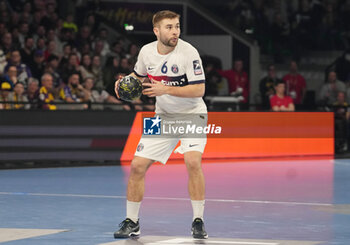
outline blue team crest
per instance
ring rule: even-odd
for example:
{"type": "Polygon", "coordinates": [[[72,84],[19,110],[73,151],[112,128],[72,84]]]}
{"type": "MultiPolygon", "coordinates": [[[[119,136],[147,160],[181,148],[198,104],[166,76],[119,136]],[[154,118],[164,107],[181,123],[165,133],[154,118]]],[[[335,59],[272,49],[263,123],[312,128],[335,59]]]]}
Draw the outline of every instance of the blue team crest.
{"type": "Polygon", "coordinates": [[[171,68],[172,72],[175,73],[175,74],[179,72],[179,68],[178,67],[175,63],[171,68]]]}
{"type": "Polygon", "coordinates": [[[155,117],[147,117],[143,118],[143,134],[146,135],[160,135],[161,133],[161,119],[158,115],[155,117]]]}

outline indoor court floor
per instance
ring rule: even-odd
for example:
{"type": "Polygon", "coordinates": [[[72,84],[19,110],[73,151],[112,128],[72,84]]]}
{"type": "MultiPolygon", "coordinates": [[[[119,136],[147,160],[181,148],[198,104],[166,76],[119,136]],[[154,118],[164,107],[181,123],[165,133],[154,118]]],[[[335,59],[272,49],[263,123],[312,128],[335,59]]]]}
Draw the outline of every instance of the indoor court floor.
{"type": "Polygon", "coordinates": [[[112,166],[7,170],[0,170],[0,244],[17,245],[50,245],[56,244],[79,245],[97,244],[101,245],[144,244],[152,245],[171,244],[205,244],[212,245],[223,244],[248,245],[350,245],[350,159],[297,159],[249,160],[241,160],[203,163],[203,168],[206,179],[206,197],[205,222],[209,240],[196,240],[191,238],[190,233],[192,210],[187,191],[187,174],[184,164],[153,165],[147,174],[145,198],[142,204],[140,212],[141,236],[137,239],[114,239],[113,234],[119,224],[125,217],[125,205],[126,183],[130,166],[112,166]]]}

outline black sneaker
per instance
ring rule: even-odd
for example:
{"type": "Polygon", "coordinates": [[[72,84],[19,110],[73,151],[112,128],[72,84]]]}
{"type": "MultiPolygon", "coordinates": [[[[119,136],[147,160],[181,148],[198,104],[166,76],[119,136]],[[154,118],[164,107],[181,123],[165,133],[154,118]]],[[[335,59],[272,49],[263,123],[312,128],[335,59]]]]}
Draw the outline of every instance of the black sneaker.
{"type": "Polygon", "coordinates": [[[140,235],[140,228],[138,220],[137,223],[133,222],[131,219],[127,218],[119,224],[120,229],[114,233],[114,238],[127,238],[132,236],[136,236],[140,235]]]}
{"type": "Polygon", "coordinates": [[[193,238],[200,239],[207,239],[208,237],[208,235],[205,230],[203,220],[201,218],[197,218],[193,221],[192,226],[191,233],[193,237],[193,238]]]}

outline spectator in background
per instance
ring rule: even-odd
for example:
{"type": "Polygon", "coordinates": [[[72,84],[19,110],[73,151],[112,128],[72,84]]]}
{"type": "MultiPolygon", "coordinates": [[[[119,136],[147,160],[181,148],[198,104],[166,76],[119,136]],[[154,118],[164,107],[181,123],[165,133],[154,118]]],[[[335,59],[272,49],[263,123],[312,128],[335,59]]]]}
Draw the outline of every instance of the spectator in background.
{"type": "Polygon", "coordinates": [[[6,59],[9,59],[10,57],[11,52],[13,48],[12,35],[10,32],[6,32],[2,37],[1,48],[3,51],[6,57],[6,59]]]}
{"type": "MultiPolygon", "coordinates": [[[[44,26],[43,25],[39,25],[38,27],[37,25],[36,31],[34,31],[35,34],[33,36],[35,42],[38,43],[39,38],[40,39],[43,39],[45,44],[46,36],[46,30],[44,26]]],[[[37,49],[39,48],[37,44],[37,49]]]]}
{"type": "Polygon", "coordinates": [[[117,76],[119,72],[120,73],[121,70],[120,65],[120,61],[119,57],[115,57],[111,56],[107,59],[106,66],[103,70],[103,85],[106,89],[108,85],[108,84],[112,82],[117,80],[117,76]]]}
{"type": "MultiPolygon", "coordinates": [[[[41,26],[42,15],[40,11],[35,11],[33,14],[31,23],[30,24],[30,33],[33,33],[37,32],[39,26],[41,26]]],[[[38,40],[37,39],[35,35],[34,37],[34,41],[38,40]]]]}
{"type": "Polygon", "coordinates": [[[0,76],[2,76],[4,72],[5,66],[6,68],[7,62],[6,57],[3,51],[3,50],[0,49],[0,76]]]}
{"type": "Polygon", "coordinates": [[[79,68],[80,72],[82,76],[82,80],[83,78],[84,82],[86,78],[91,77],[91,78],[94,77],[94,73],[92,71],[92,65],[91,58],[89,54],[83,54],[82,58],[81,59],[81,64],[79,68]]]}
{"type": "Polygon", "coordinates": [[[341,81],[346,82],[350,77],[350,48],[349,48],[335,61],[335,70],[337,74],[338,79],[341,81]]]}
{"type": "Polygon", "coordinates": [[[53,82],[54,88],[59,88],[62,83],[62,81],[60,73],[58,71],[59,61],[59,57],[55,55],[50,55],[48,58],[45,69],[45,73],[50,73],[53,78],[53,82]]]}
{"type": "Polygon", "coordinates": [[[39,95],[40,105],[41,108],[47,110],[56,110],[56,105],[53,104],[53,103],[55,99],[55,92],[53,88],[53,79],[51,75],[47,73],[45,73],[41,78],[41,83],[42,85],[39,91],[39,95]]]}
{"type": "Polygon", "coordinates": [[[337,95],[337,99],[333,104],[333,108],[335,120],[334,124],[335,128],[335,150],[337,153],[341,153],[346,151],[348,147],[348,130],[349,124],[348,122],[350,117],[349,106],[347,102],[346,103],[345,93],[340,91],[337,95]]]}
{"type": "Polygon", "coordinates": [[[30,36],[26,36],[28,37],[25,37],[24,45],[22,49],[20,49],[21,58],[23,62],[24,63],[30,65],[33,61],[33,57],[34,43],[34,39],[30,36]]]}
{"type": "Polygon", "coordinates": [[[16,66],[9,66],[7,72],[6,72],[4,77],[4,81],[8,82],[11,86],[11,90],[13,89],[15,85],[18,82],[17,75],[18,77],[17,68],[16,66]]]}
{"type": "Polygon", "coordinates": [[[241,89],[243,89],[242,94],[244,98],[243,103],[248,103],[249,101],[249,82],[247,73],[243,70],[243,60],[241,59],[235,59],[233,69],[227,70],[217,70],[220,75],[224,77],[228,80],[229,90],[229,94],[235,93],[241,89]]]}
{"type": "Polygon", "coordinates": [[[131,68],[130,65],[131,65],[129,61],[126,57],[122,57],[124,58],[121,58],[120,63],[121,72],[129,74],[131,72],[131,68]]]}
{"type": "Polygon", "coordinates": [[[10,22],[8,24],[9,29],[12,30],[15,28],[18,28],[20,25],[20,14],[18,12],[14,11],[12,11],[10,16],[10,22]]]}
{"type": "Polygon", "coordinates": [[[47,60],[50,55],[59,55],[56,52],[57,48],[56,47],[56,42],[53,40],[49,41],[48,40],[46,50],[44,52],[44,60],[47,61],[47,60]]]}
{"type": "Polygon", "coordinates": [[[14,92],[9,95],[9,101],[15,102],[11,105],[12,110],[13,109],[28,109],[30,108],[30,104],[28,104],[28,98],[26,96],[24,93],[25,92],[24,85],[22,82],[19,82],[15,84],[13,91],[14,92]],[[23,103],[27,103],[27,104],[25,104],[23,103]]]}
{"type": "Polygon", "coordinates": [[[69,44],[67,43],[63,45],[63,54],[61,54],[61,56],[59,64],[59,68],[62,70],[68,63],[69,57],[72,52],[72,46],[69,44]]]}
{"type": "Polygon", "coordinates": [[[8,103],[6,103],[10,101],[10,95],[12,90],[12,86],[7,82],[2,82],[0,85],[0,109],[6,109],[4,110],[11,109],[12,104],[8,103]]]}
{"type": "Polygon", "coordinates": [[[33,77],[38,78],[36,79],[41,78],[44,72],[45,67],[45,63],[44,52],[41,50],[36,50],[34,53],[33,61],[31,65],[30,66],[32,70],[33,77]]]}
{"type": "Polygon", "coordinates": [[[335,71],[330,71],[328,75],[328,82],[322,86],[320,91],[319,98],[321,104],[326,105],[332,105],[336,102],[337,98],[339,92],[345,92],[346,88],[345,84],[337,79],[337,75],[335,71]]]}
{"type": "Polygon", "coordinates": [[[62,28],[61,31],[61,41],[64,43],[70,44],[72,47],[74,43],[75,34],[74,36],[74,31],[71,29],[66,28],[62,28]]]}
{"type": "Polygon", "coordinates": [[[63,23],[63,28],[73,30],[74,32],[78,32],[78,28],[76,24],[74,22],[74,18],[73,14],[68,14],[63,23]]]}
{"type": "Polygon", "coordinates": [[[60,98],[66,102],[72,103],[88,101],[88,96],[89,94],[81,84],[80,85],[79,79],[80,77],[78,73],[74,73],[69,76],[67,85],[63,88],[60,91],[60,98]]]}
{"type": "Polygon", "coordinates": [[[278,81],[275,86],[275,91],[276,91],[275,95],[270,98],[270,103],[272,111],[294,111],[295,109],[292,98],[286,95],[285,94],[285,89],[286,87],[284,82],[282,81],[278,81]]]}
{"type": "Polygon", "coordinates": [[[126,55],[127,60],[128,59],[131,64],[131,67],[134,67],[135,63],[136,65],[137,57],[139,52],[139,48],[136,44],[132,43],[129,45],[128,52],[126,55]]]}
{"type": "Polygon", "coordinates": [[[30,103],[30,107],[31,109],[35,109],[38,108],[39,98],[39,81],[35,78],[31,77],[28,82],[28,86],[26,92],[27,93],[25,93],[29,103],[30,103]]]}
{"type": "Polygon", "coordinates": [[[98,40],[94,43],[93,48],[93,52],[94,56],[98,56],[100,57],[100,61],[102,65],[103,67],[106,61],[106,58],[108,53],[104,51],[104,45],[105,45],[103,41],[102,40],[98,40]]]}
{"type": "Polygon", "coordinates": [[[285,82],[286,86],[286,94],[290,96],[293,100],[293,103],[297,106],[302,104],[306,93],[306,83],[304,77],[298,73],[298,66],[296,62],[297,61],[291,61],[290,64],[290,72],[281,79],[285,82]]]}
{"type": "MultiPolygon", "coordinates": [[[[7,34],[8,30],[5,24],[6,23],[4,23],[0,21],[0,35],[2,38],[5,34],[6,32],[7,34]]],[[[2,41],[1,39],[0,46],[1,46],[2,41]]]]}
{"type": "MultiPolygon", "coordinates": [[[[97,45],[97,42],[101,41],[103,45],[101,45],[103,48],[101,52],[102,55],[105,56],[110,52],[110,46],[108,40],[107,41],[108,35],[108,30],[105,28],[101,28],[98,33],[98,35],[96,43],[97,45]]],[[[94,43],[93,46],[94,48],[94,43]]]]}
{"type": "Polygon", "coordinates": [[[29,31],[29,24],[26,22],[21,22],[19,25],[19,30],[18,39],[21,47],[24,47],[25,39],[28,35],[29,31]]]}
{"type": "Polygon", "coordinates": [[[215,69],[214,64],[210,63],[208,63],[208,64],[204,66],[205,75],[206,79],[206,84],[205,82],[206,87],[205,91],[205,95],[209,95],[213,96],[218,95],[218,84],[221,82],[222,78],[219,74],[215,69]]]}
{"type": "Polygon", "coordinates": [[[45,39],[43,38],[38,38],[36,44],[36,50],[41,50],[43,53],[46,49],[46,46],[45,39]]]}
{"type": "Polygon", "coordinates": [[[12,40],[13,50],[20,50],[18,49],[22,48],[21,44],[19,40],[19,33],[18,28],[16,25],[13,29],[12,27],[12,40]]]}
{"type": "Polygon", "coordinates": [[[272,64],[268,66],[267,74],[268,75],[261,79],[261,80],[259,84],[259,88],[261,96],[262,103],[263,109],[270,109],[270,99],[275,93],[275,85],[281,82],[282,81],[278,76],[277,78],[275,65],[272,64]]]}
{"type": "Polygon", "coordinates": [[[68,58],[68,62],[63,68],[61,71],[61,76],[64,83],[67,83],[67,79],[68,80],[70,75],[74,73],[75,74],[79,74],[79,77],[81,77],[81,75],[79,67],[79,61],[78,57],[76,53],[71,53],[68,58]]]}
{"type": "Polygon", "coordinates": [[[78,35],[76,39],[76,45],[79,47],[84,46],[82,45],[87,44],[92,43],[92,39],[91,30],[89,26],[85,25],[86,26],[81,27],[78,35]]]}
{"type": "Polygon", "coordinates": [[[125,54],[123,46],[123,42],[122,39],[121,39],[117,40],[117,41],[113,43],[111,51],[109,54],[109,56],[118,57],[120,58],[124,56],[125,54]]]}
{"type": "Polygon", "coordinates": [[[90,32],[93,34],[97,32],[97,29],[99,25],[99,23],[97,23],[95,16],[93,13],[89,13],[91,14],[88,14],[85,21],[85,25],[89,27],[90,28],[90,32]]]}
{"type": "MultiPolygon", "coordinates": [[[[88,101],[95,102],[103,103],[104,102],[112,103],[122,105],[123,103],[123,109],[128,111],[130,110],[130,106],[125,104],[120,100],[119,101],[116,97],[112,96],[104,90],[99,91],[94,89],[94,82],[93,78],[89,77],[84,80],[84,81],[83,85],[85,89],[84,93],[87,93],[88,101]]],[[[93,105],[93,109],[102,109],[105,107],[102,105],[93,105]]]]}
{"type": "Polygon", "coordinates": [[[56,12],[56,3],[55,1],[51,1],[46,4],[46,8],[45,9],[46,13],[44,14],[43,19],[42,21],[45,26],[45,27],[47,30],[50,29],[55,28],[55,26],[56,22],[57,24],[58,16],[56,12]]]}
{"type": "MultiPolygon", "coordinates": [[[[62,43],[58,37],[54,29],[51,29],[47,31],[47,36],[46,34],[47,39],[47,43],[51,44],[50,43],[52,40],[55,44],[55,49],[52,51],[50,52],[56,55],[58,55],[62,53],[63,47],[62,43]]],[[[46,57],[45,57],[46,59],[48,58],[46,57]]],[[[48,48],[49,50],[49,47],[48,48]]]]}
{"type": "Polygon", "coordinates": [[[92,53],[90,43],[86,43],[81,46],[79,46],[79,52],[82,54],[89,54],[91,56],[92,53]]]}
{"type": "Polygon", "coordinates": [[[100,56],[96,55],[95,54],[92,58],[91,70],[92,72],[95,83],[95,88],[100,89],[104,88],[103,83],[103,77],[101,63],[100,56]]]}

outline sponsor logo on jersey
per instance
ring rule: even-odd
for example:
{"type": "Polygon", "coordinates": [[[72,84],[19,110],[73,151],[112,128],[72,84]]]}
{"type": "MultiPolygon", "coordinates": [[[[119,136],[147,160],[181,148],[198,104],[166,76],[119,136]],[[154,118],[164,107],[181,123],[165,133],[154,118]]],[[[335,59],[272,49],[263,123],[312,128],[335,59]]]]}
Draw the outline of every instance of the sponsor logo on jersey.
{"type": "Polygon", "coordinates": [[[201,75],[202,73],[202,69],[200,63],[200,61],[198,60],[194,60],[193,63],[194,74],[197,75],[201,75]]]}
{"type": "Polygon", "coordinates": [[[188,80],[186,75],[178,76],[172,76],[174,77],[166,76],[153,76],[149,74],[148,73],[148,77],[152,80],[160,82],[165,85],[170,86],[183,86],[188,85],[188,80]]]}
{"type": "Polygon", "coordinates": [[[178,67],[175,63],[171,68],[172,72],[175,73],[175,74],[179,72],[179,68],[178,67]]]}
{"type": "Polygon", "coordinates": [[[147,117],[143,118],[143,134],[146,135],[160,135],[161,133],[161,119],[158,115],[157,117],[147,117]]]}

